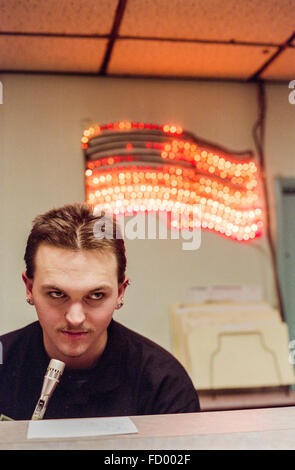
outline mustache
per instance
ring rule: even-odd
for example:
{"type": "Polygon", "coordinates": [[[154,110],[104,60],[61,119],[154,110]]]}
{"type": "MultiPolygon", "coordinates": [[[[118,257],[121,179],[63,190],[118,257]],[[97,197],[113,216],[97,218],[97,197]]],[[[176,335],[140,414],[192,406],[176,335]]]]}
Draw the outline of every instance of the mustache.
{"type": "Polygon", "coordinates": [[[88,328],[84,328],[66,327],[61,327],[56,329],[58,330],[56,331],[63,332],[69,332],[89,333],[93,332],[93,330],[88,328]]]}

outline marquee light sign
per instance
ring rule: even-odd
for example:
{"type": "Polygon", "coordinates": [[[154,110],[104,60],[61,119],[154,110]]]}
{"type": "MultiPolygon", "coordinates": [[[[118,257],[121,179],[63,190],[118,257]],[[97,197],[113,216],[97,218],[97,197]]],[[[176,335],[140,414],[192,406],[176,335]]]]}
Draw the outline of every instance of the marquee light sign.
{"type": "Polygon", "coordinates": [[[172,218],[171,228],[178,230],[200,228],[212,231],[237,241],[250,241],[262,234],[263,220],[263,212],[259,192],[259,170],[250,153],[234,154],[202,141],[179,127],[171,125],[161,125],[124,121],[97,126],[92,126],[85,130],[81,141],[85,158],[86,200],[98,209],[110,210],[117,215],[130,215],[140,212],[187,212],[188,218],[182,219],[172,218]],[[195,205],[201,206],[201,219],[193,217],[195,205]]]}

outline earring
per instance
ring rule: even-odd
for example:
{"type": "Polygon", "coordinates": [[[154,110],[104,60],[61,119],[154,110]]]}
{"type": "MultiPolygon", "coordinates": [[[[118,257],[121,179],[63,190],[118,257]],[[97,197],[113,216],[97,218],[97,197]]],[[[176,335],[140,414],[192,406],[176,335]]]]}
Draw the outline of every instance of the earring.
{"type": "Polygon", "coordinates": [[[34,305],[34,302],[32,298],[26,298],[26,300],[30,305],[34,305]]]}
{"type": "Polygon", "coordinates": [[[122,298],[121,300],[120,298],[120,302],[117,304],[116,308],[118,309],[122,307],[124,303],[122,298]]]}
{"type": "Polygon", "coordinates": [[[130,285],[131,284],[131,280],[129,279],[128,278],[127,285],[130,285]]]}

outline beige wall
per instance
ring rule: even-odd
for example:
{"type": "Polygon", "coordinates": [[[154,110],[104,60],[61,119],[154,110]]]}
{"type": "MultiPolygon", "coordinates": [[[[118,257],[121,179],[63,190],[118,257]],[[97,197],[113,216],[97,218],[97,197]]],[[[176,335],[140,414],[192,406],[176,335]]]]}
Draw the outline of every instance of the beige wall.
{"type": "MultiPolygon", "coordinates": [[[[2,74],[0,78],[3,84],[4,102],[0,107],[0,215],[1,219],[0,248],[0,288],[1,310],[0,334],[22,326],[36,319],[34,309],[26,304],[21,275],[25,243],[33,217],[49,208],[84,199],[84,163],[79,141],[86,121],[90,120],[100,123],[124,119],[161,123],[176,123],[202,137],[235,150],[254,149],[251,131],[257,116],[256,85],[251,84],[220,82],[118,79],[45,75],[24,75],[2,74]]],[[[181,240],[127,240],[128,270],[132,283],[126,295],[125,305],[116,316],[119,321],[170,349],[169,305],[184,300],[187,289],[193,285],[216,284],[258,284],[263,287],[266,300],[274,305],[276,301],[268,249],[264,238],[244,246],[203,231],[201,248],[196,251],[181,250],[181,240]]],[[[295,107],[288,102],[288,86],[284,84],[267,86],[268,104],[266,141],[267,171],[269,186],[277,173],[295,177],[295,161],[293,157],[295,107]]]]}

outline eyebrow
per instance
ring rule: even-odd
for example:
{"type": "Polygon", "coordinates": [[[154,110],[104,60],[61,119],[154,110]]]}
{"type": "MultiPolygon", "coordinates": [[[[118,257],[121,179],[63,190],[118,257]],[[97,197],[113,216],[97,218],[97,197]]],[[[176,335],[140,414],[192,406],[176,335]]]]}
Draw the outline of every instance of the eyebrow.
{"type": "MultiPolygon", "coordinates": [[[[49,284],[44,284],[46,285],[42,285],[41,288],[42,290],[46,290],[50,289],[58,291],[65,291],[65,290],[59,287],[49,284]]],[[[111,290],[111,286],[110,286],[106,284],[103,284],[101,285],[89,290],[88,292],[91,292],[103,290],[111,290]]]]}

